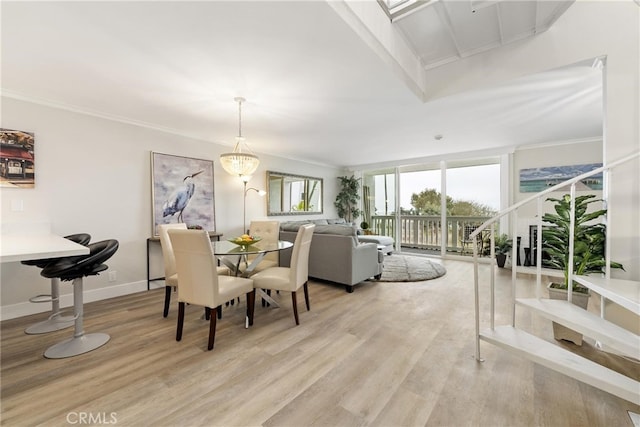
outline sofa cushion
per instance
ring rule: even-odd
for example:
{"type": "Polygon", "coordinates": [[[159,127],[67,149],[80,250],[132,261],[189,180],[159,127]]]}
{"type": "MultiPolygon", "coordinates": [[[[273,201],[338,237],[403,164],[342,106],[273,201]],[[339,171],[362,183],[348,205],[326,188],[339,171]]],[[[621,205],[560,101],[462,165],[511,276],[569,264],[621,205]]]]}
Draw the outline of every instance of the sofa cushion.
{"type": "Polygon", "coordinates": [[[283,231],[298,231],[299,227],[304,224],[308,224],[308,221],[289,221],[285,222],[280,223],[280,229],[283,231]]]}
{"type": "Polygon", "coordinates": [[[354,246],[358,246],[359,242],[357,238],[356,231],[351,225],[347,225],[333,224],[335,225],[316,226],[316,230],[320,229],[317,234],[328,234],[344,236],[349,236],[352,238],[354,246]]]}
{"type": "MultiPolygon", "coordinates": [[[[280,229],[283,231],[297,231],[300,226],[304,224],[313,223],[319,226],[328,226],[332,225],[350,228],[352,228],[352,225],[347,223],[343,218],[338,218],[336,219],[324,219],[306,220],[288,221],[280,223],[280,229]]],[[[327,229],[326,233],[332,234],[332,230],[327,229]]],[[[344,235],[344,232],[336,232],[335,234],[339,234],[344,235]]],[[[314,232],[318,233],[317,227],[314,232]]]]}
{"type": "Polygon", "coordinates": [[[392,237],[379,235],[358,235],[359,241],[365,243],[376,243],[381,252],[391,254],[393,250],[394,240],[392,237]]]}
{"type": "Polygon", "coordinates": [[[282,222],[280,225],[280,231],[289,231],[296,232],[302,224],[312,222],[317,224],[314,230],[314,234],[331,234],[345,236],[350,236],[353,238],[353,242],[356,247],[359,243],[357,236],[357,228],[345,222],[342,218],[342,223],[328,224],[336,220],[325,220],[302,221],[292,221],[282,222]],[[329,223],[327,224],[321,224],[322,221],[329,223]]]}
{"type": "Polygon", "coordinates": [[[379,235],[359,235],[358,237],[360,242],[369,242],[376,243],[379,245],[386,245],[384,246],[392,245],[394,244],[394,240],[392,237],[379,235]]]}
{"type": "Polygon", "coordinates": [[[317,225],[313,233],[344,235],[345,236],[355,236],[356,234],[355,230],[352,226],[346,225],[317,225]]]}
{"type": "Polygon", "coordinates": [[[346,224],[346,220],[343,218],[338,218],[336,219],[329,219],[327,220],[328,224],[346,224]]]}

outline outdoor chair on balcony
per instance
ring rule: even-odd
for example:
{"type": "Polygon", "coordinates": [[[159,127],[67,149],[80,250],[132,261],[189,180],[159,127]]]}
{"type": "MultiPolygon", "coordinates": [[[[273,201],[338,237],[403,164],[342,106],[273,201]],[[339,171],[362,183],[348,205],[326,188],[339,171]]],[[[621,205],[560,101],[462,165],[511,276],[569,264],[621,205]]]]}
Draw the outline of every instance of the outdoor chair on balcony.
{"type": "MultiPolygon", "coordinates": [[[[463,256],[468,250],[470,254],[473,252],[473,247],[474,239],[469,236],[480,227],[476,225],[467,224],[463,226],[463,236],[461,240],[462,244],[462,252],[463,256]]],[[[479,255],[482,254],[483,242],[482,234],[477,237],[478,253],[479,255]]]]}

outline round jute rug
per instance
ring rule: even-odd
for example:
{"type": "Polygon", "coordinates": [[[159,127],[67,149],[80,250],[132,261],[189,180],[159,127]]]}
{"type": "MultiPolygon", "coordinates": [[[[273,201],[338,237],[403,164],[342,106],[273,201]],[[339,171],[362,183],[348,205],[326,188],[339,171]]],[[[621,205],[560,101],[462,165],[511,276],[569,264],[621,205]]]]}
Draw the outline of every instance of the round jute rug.
{"type": "Polygon", "coordinates": [[[376,281],[383,282],[408,282],[421,281],[433,279],[440,277],[447,273],[444,266],[435,261],[422,257],[395,254],[384,257],[382,277],[376,281]]]}

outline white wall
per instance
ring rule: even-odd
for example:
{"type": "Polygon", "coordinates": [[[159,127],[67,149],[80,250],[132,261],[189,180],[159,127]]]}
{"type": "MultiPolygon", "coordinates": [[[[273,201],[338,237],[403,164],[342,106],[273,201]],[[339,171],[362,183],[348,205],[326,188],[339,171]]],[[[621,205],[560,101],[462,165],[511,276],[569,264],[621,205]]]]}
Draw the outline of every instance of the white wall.
{"type": "MultiPolygon", "coordinates": [[[[48,221],[54,233],[61,235],[86,232],[92,235],[92,241],[116,238],[120,244],[119,251],[108,261],[109,271],[117,271],[117,280],[109,283],[107,273],[85,279],[86,301],[146,289],[146,240],[151,234],[151,202],[150,151],[214,160],[216,227],[226,238],[239,234],[242,229],[243,203],[242,182],[224,172],[218,160],[220,154],[233,148],[213,144],[155,130],[3,97],[1,127],[35,133],[36,184],[34,189],[0,188],[2,224],[48,221]],[[12,212],[13,201],[22,201],[23,211],[12,212]]],[[[0,302],[3,319],[48,310],[50,304],[29,304],[28,297],[49,292],[49,280],[39,276],[40,269],[16,263],[0,263],[0,302]]],[[[261,162],[260,167],[249,185],[266,190],[266,169],[324,178],[324,214],[309,217],[336,217],[333,201],[337,193],[339,170],[266,155],[258,152],[261,162]]],[[[251,191],[247,197],[247,220],[266,218],[266,200],[251,191]]],[[[152,244],[152,276],[163,275],[159,245],[152,244]]],[[[62,285],[63,305],[71,305],[71,286],[62,285]]],[[[285,220],[293,218],[280,216],[271,218],[285,220]]]]}
{"type": "MultiPolygon", "coordinates": [[[[427,97],[435,98],[494,85],[499,82],[579,62],[591,58],[605,56],[604,85],[604,112],[603,159],[605,164],[640,150],[640,8],[637,2],[632,0],[593,1],[577,0],[556,22],[550,30],[531,39],[467,58],[429,71],[425,77],[433,91],[427,97]]],[[[611,242],[611,258],[623,264],[626,271],[616,269],[611,271],[612,277],[640,281],[640,160],[636,159],[616,169],[611,177],[611,192],[608,199],[609,235],[611,242]]],[[[638,317],[630,315],[628,311],[608,304],[606,318],[637,332],[639,328],[638,317]]]]}
{"type": "MultiPolygon", "coordinates": [[[[604,56],[606,64],[604,83],[605,91],[604,134],[604,163],[610,162],[640,149],[640,72],[640,8],[635,0],[576,0],[548,31],[530,38],[458,60],[422,73],[424,93],[426,101],[472,90],[492,87],[502,82],[604,56]]],[[[632,280],[640,280],[640,180],[637,172],[640,168],[640,160],[635,160],[618,169],[613,176],[614,186],[608,201],[610,221],[609,235],[612,239],[612,259],[620,260],[627,268],[626,272],[615,270],[612,275],[632,280]]],[[[359,34],[366,30],[381,38],[373,47],[386,61],[399,62],[392,68],[404,67],[400,73],[405,82],[417,76],[409,72],[404,57],[404,46],[395,47],[388,37],[390,22],[372,21],[370,8],[361,6],[360,2],[347,0],[348,7],[333,7],[359,34]]],[[[416,85],[408,82],[409,87],[414,90],[416,85]]],[[[365,40],[371,42],[371,37],[365,36],[365,40]]]]}
{"type": "MultiPolygon", "coordinates": [[[[572,64],[591,58],[606,56],[605,82],[604,141],[604,162],[613,161],[640,149],[640,72],[640,7],[632,0],[593,1],[578,0],[558,19],[551,29],[533,38],[469,57],[428,71],[425,77],[432,91],[428,96],[434,98],[494,85],[503,81],[572,64]]],[[[616,170],[613,178],[614,184],[609,202],[610,227],[608,231],[612,239],[611,258],[623,263],[627,271],[615,270],[611,275],[631,280],[640,280],[640,180],[637,172],[640,168],[640,160],[635,160],[616,170]]]]}

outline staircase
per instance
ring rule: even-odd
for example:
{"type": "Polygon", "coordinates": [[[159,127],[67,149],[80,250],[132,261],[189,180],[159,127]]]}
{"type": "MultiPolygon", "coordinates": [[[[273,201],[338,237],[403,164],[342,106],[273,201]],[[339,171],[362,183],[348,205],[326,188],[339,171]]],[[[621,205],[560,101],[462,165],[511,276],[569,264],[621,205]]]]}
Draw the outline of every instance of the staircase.
{"type": "MultiPolygon", "coordinates": [[[[510,207],[484,223],[470,236],[474,241],[474,272],[476,339],[476,360],[481,361],[480,350],[480,341],[488,342],[539,364],[612,394],[640,406],[640,382],[591,361],[517,327],[515,320],[515,310],[528,310],[542,317],[563,325],[595,340],[601,345],[614,352],[640,361],[640,336],[604,319],[605,300],[614,303],[640,317],[640,282],[610,278],[609,267],[605,269],[605,277],[583,276],[573,275],[573,271],[569,270],[569,283],[573,280],[590,289],[601,297],[601,316],[596,315],[571,303],[571,288],[568,295],[569,301],[552,300],[541,297],[541,275],[557,275],[557,271],[550,271],[542,268],[542,239],[537,239],[536,298],[517,298],[516,293],[517,274],[523,269],[512,266],[512,324],[495,326],[495,268],[491,268],[490,285],[491,298],[490,327],[480,330],[478,257],[475,241],[484,229],[491,229],[491,258],[494,258],[493,243],[496,223],[508,214],[512,225],[517,224],[518,208],[537,200],[538,236],[542,236],[542,203],[550,192],[560,191],[570,185],[572,200],[575,196],[576,183],[592,175],[603,172],[607,183],[610,170],[640,156],[640,151],[619,160],[550,188],[510,207]]],[[[516,259],[516,245],[513,245],[512,261],[516,259]]],[[[568,255],[573,258],[573,244],[568,255]]],[[[606,247],[610,247],[609,236],[606,247]]],[[[609,256],[607,251],[607,266],[609,256]]]]}

